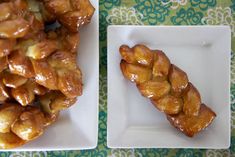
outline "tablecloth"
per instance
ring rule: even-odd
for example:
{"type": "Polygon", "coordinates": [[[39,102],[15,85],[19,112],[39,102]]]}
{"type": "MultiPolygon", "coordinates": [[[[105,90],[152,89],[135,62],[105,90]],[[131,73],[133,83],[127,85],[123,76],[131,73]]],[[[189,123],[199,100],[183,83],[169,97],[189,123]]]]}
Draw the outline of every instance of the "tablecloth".
{"type": "Polygon", "coordinates": [[[0,154],[0,157],[22,157],[24,156],[29,157],[33,156],[34,157],[72,157],[76,156],[83,157],[87,156],[92,157],[98,156],[101,157],[166,157],[193,157],[191,156],[202,157],[206,156],[211,157],[220,157],[235,156],[235,0],[100,0],[99,16],[100,50],[100,88],[99,111],[99,126],[98,145],[96,149],[77,151],[79,150],[69,151],[31,152],[4,152],[0,154]],[[230,149],[223,150],[187,149],[111,149],[107,148],[106,140],[107,138],[106,124],[107,118],[107,33],[106,29],[108,25],[117,25],[115,24],[122,25],[198,25],[229,25],[231,28],[232,34],[231,71],[231,110],[232,114],[231,125],[231,145],[230,149]]]}

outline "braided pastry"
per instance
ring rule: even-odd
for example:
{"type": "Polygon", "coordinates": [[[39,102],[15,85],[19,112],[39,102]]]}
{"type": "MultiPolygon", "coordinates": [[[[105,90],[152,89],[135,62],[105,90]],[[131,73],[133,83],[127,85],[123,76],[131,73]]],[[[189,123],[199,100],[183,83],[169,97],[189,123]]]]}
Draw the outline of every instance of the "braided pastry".
{"type": "Polygon", "coordinates": [[[94,8],[91,4],[89,0],[43,0],[44,3],[46,8],[51,14],[55,15],[59,22],[72,32],[77,32],[79,27],[80,27],[90,22],[90,21],[95,9],[94,8]]]}
{"type": "Polygon", "coordinates": [[[68,108],[76,102],[78,96],[82,96],[82,74],[77,64],[77,50],[79,42],[79,38],[78,29],[81,25],[75,25],[73,22],[80,20],[85,23],[89,22],[94,10],[90,12],[88,8],[93,8],[88,0],[81,0],[74,1],[66,0],[60,1],[46,0],[42,1],[32,0],[5,0],[0,2],[0,149],[6,149],[20,146],[42,135],[46,127],[56,121],[60,111],[68,108]],[[55,29],[46,29],[45,23],[55,22],[56,19],[63,25],[55,29]],[[71,24],[62,20],[65,16],[70,16],[74,19],[71,24]],[[62,10],[67,8],[57,8],[71,3],[69,10],[62,10]],[[61,11],[66,15],[58,17],[57,10],[61,11]],[[50,4],[59,4],[59,6],[49,5],[50,4]],[[50,12],[52,8],[57,12],[50,12]],[[85,17],[87,13],[89,16],[85,17]]]}
{"type": "Polygon", "coordinates": [[[176,66],[170,63],[170,61],[166,55],[162,51],[158,50],[151,50],[143,45],[135,45],[132,49],[126,45],[122,45],[119,50],[122,57],[120,65],[121,70],[126,79],[136,83],[138,89],[143,96],[149,98],[154,106],[160,111],[166,114],[167,118],[173,126],[180,130],[187,136],[192,137],[199,132],[207,127],[214,119],[216,115],[211,109],[201,102],[201,98],[199,92],[193,84],[189,82],[187,74],[182,70],[176,66]]]}

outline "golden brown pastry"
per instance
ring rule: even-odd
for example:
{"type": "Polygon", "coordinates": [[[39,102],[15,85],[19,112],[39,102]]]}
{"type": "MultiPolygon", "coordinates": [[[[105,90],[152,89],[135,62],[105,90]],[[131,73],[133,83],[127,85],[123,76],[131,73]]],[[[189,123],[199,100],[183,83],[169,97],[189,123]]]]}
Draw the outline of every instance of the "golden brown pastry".
{"type": "Polygon", "coordinates": [[[35,75],[34,71],[33,66],[29,58],[25,56],[23,51],[19,50],[18,50],[11,52],[11,53],[8,57],[8,64],[9,62],[8,66],[11,73],[23,76],[23,77],[30,78],[35,76],[35,75]]]}
{"type": "Polygon", "coordinates": [[[201,103],[201,98],[199,93],[197,89],[191,84],[193,83],[189,83],[183,96],[184,105],[183,108],[183,112],[187,115],[193,116],[197,116],[199,114],[200,106],[202,102],[201,103]]]}
{"type": "Polygon", "coordinates": [[[42,86],[35,82],[37,81],[34,80],[30,80],[27,82],[28,84],[32,89],[35,95],[45,95],[48,91],[48,89],[42,86]]]}
{"type": "Polygon", "coordinates": [[[3,78],[1,74],[0,77],[0,103],[7,101],[6,100],[10,98],[10,93],[9,89],[5,86],[3,82],[3,78]]]}
{"type": "Polygon", "coordinates": [[[73,70],[65,69],[62,68],[57,70],[58,78],[58,88],[66,97],[71,98],[75,98],[82,95],[82,78],[81,71],[79,69],[73,70]]]}
{"type": "Polygon", "coordinates": [[[156,50],[154,54],[155,54],[155,59],[153,63],[153,70],[152,72],[154,77],[159,78],[166,78],[168,75],[170,67],[171,66],[170,61],[166,55],[161,51],[156,50]]]}
{"type": "Polygon", "coordinates": [[[24,112],[22,112],[18,119],[11,125],[11,128],[12,132],[16,134],[17,136],[26,141],[29,141],[34,139],[41,135],[43,133],[45,126],[45,117],[43,113],[40,109],[33,107],[27,107],[24,112]]]}
{"type": "Polygon", "coordinates": [[[72,70],[76,70],[78,68],[76,60],[76,54],[72,53],[68,51],[67,51],[62,50],[58,51],[54,53],[49,57],[48,56],[48,60],[47,60],[50,65],[51,66],[56,69],[64,68],[66,67],[68,69],[72,70]]]}
{"type": "Polygon", "coordinates": [[[7,64],[7,57],[1,57],[0,60],[0,72],[1,72],[6,69],[8,65],[7,64]]]}
{"type": "Polygon", "coordinates": [[[33,89],[30,85],[29,83],[27,83],[23,84],[23,85],[16,88],[12,88],[11,90],[11,94],[14,99],[23,106],[26,106],[30,104],[34,101],[35,97],[33,89]]]}
{"type": "Polygon", "coordinates": [[[0,107],[0,124],[1,122],[0,129],[0,133],[7,133],[11,131],[11,126],[16,120],[23,111],[24,109],[20,105],[11,103],[5,103],[7,104],[2,104],[0,107]]]}
{"type": "Polygon", "coordinates": [[[171,90],[173,95],[177,96],[181,96],[183,92],[186,88],[188,84],[188,78],[186,73],[176,66],[172,64],[170,69],[169,72],[169,82],[171,83],[171,87],[173,89],[171,90]]]}
{"type": "Polygon", "coordinates": [[[50,66],[46,60],[37,60],[31,59],[32,65],[33,63],[33,68],[35,72],[35,79],[37,83],[49,89],[54,90],[58,89],[57,84],[57,75],[55,69],[54,69],[50,66]]]}
{"type": "Polygon", "coordinates": [[[46,40],[46,39],[42,41],[28,47],[26,54],[26,56],[30,57],[36,60],[42,59],[47,57],[52,53],[56,51],[58,47],[57,44],[57,42],[52,40],[46,40]]]}
{"type": "Polygon", "coordinates": [[[141,83],[143,83],[151,79],[151,69],[148,68],[141,65],[135,64],[130,64],[123,60],[122,59],[120,66],[122,71],[126,78],[133,82],[138,83],[136,84],[141,83]]]}
{"type": "Polygon", "coordinates": [[[15,39],[0,39],[0,57],[3,58],[5,56],[9,55],[10,53],[13,49],[16,43],[15,39]]]}
{"type": "Polygon", "coordinates": [[[24,144],[29,141],[34,139],[41,135],[44,131],[45,125],[46,127],[47,121],[46,117],[44,114],[39,108],[35,107],[23,107],[20,105],[16,103],[5,103],[0,106],[0,121],[1,125],[0,130],[0,148],[2,149],[6,149],[16,147],[24,144]]]}
{"type": "Polygon", "coordinates": [[[79,68],[76,63],[76,55],[73,53],[66,51],[57,51],[48,58],[48,62],[50,65],[52,67],[57,70],[56,71],[58,79],[58,88],[63,94],[69,98],[74,98],[78,96],[82,95],[82,74],[79,68]]]}
{"type": "Polygon", "coordinates": [[[10,20],[9,20],[1,22],[0,27],[0,37],[3,38],[18,38],[23,37],[28,33],[29,29],[29,23],[25,20],[22,18],[16,18],[18,19],[10,20]]]}
{"type": "Polygon", "coordinates": [[[28,79],[19,75],[13,74],[8,72],[4,72],[3,79],[3,83],[4,83],[6,87],[15,88],[16,88],[26,83],[28,79]]]}
{"type": "Polygon", "coordinates": [[[149,98],[154,106],[160,111],[165,113],[170,123],[181,131],[188,136],[192,137],[212,123],[216,115],[211,109],[204,104],[202,104],[200,95],[197,89],[189,82],[187,74],[182,70],[176,66],[170,63],[170,61],[166,55],[162,51],[158,50],[151,50],[143,45],[135,45],[132,49],[126,45],[122,45],[119,50],[122,57],[120,65],[121,70],[125,78],[135,83],[140,92],[144,97],[149,98]]]}
{"type": "Polygon", "coordinates": [[[69,107],[75,103],[76,102],[76,98],[69,98],[64,95],[60,92],[59,92],[52,91],[47,94],[40,97],[39,99],[41,104],[42,104],[43,110],[49,114],[53,114],[57,113],[61,110],[63,110],[69,107]]]}
{"type": "Polygon", "coordinates": [[[58,119],[60,111],[68,108],[76,102],[78,96],[82,95],[82,74],[80,69],[77,64],[77,51],[80,39],[78,29],[83,25],[89,23],[94,12],[94,9],[89,0],[76,0],[74,1],[68,0],[2,0],[0,2],[0,149],[8,149],[17,147],[37,138],[42,135],[46,128],[58,119]],[[47,28],[47,24],[51,24],[57,21],[63,25],[55,29],[47,28]]]}
{"type": "Polygon", "coordinates": [[[198,116],[191,116],[187,115],[183,112],[179,113],[181,114],[173,115],[167,115],[167,118],[173,126],[174,126],[185,134],[190,137],[192,137],[197,133],[204,129],[209,125],[211,124],[214,119],[216,115],[210,108],[203,104],[202,103],[199,111],[198,116]]]}
{"type": "Polygon", "coordinates": [[[57,118],[58,120],[59,114],[61,112],[52,113],[48,114],[50,113],[45,113],[44,111],[45,121],[44,126],[46,127],[54,123],[55,121],[56,123],[57,118]]]}
{"type": "Polygon", "coordinates": [[[11,132],[7,132],[9,133],[0,133],[0,148],[3,149],[9,149],[21,146],[25,144],[27,142],[23,140],[19,137],[13,133],[11,132]]]}
{"type": "Polygon", "coordinates": [[[78,33],[74,33],[70,32],[66,29],[63,27],[62,27],[56,30],[56,32],[57,39],[58,39],[60,44],[59,45],[61,50],[69,51],[70,52],[74,52],[76,54],[80,40],[79,35],[78,33]]]}
{"type": "Polygon", "coordinates": [[[2,21],[6,20],[10,18],[11,15],[12,17],[13,9],[13,4],[11,3],[3,3],[1,4],[0,5],[0,21],[2,21]]]}
{"type": "Polygon", "coordinates": [[[80,27],[90,22],[91,18],[93,15],[95,10],[89,0],[75,0],[71,1],[67,0],[44,0],[44,2],[45,6],[48,11],[49,12],[55,15],[59,22],[64,26],[70,31],[73,32],[77,32],[80,27]]]}
{"type": "Polygon", "coordinates": [[[142,95],[145,97],[157,100],[158,99],[168,94],[170,90],[170,84],[166,81],[159,81],[151,80],[153,81],[148,81],[141,83],[137,84],[137,87],[142,95]]]}
{"type": "Polygon", "coordinates": [[[184,106],[182,98],[175,97],[171,95],[167,95],[163,97],[155,100],[152,100],[153,105],[160,111],[170,115],[178,114],[182,110],[183,104],[184,106]]]}

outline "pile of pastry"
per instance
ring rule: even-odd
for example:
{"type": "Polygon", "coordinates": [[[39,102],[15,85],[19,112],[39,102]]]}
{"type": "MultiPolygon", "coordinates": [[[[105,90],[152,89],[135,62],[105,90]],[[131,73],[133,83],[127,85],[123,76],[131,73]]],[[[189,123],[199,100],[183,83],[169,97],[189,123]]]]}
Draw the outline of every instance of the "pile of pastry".
{"type": "Polygon", "coordinates": [[[195,86],[190,82],[186,73],[175,65],[171,63],[169,59],[165,54],[165,53],[159,50],[151,50],[144,45],[136,45],[131,48],[125,44],[120,47],[120,52],[122,59],[120,65],[121,70],[126,79],[136,83],[138,89],[143,96],[150,99],[153,105],[160,111],[166,114],[168,121],[176,128],[183,132],[186,136],[192,137],[196,134],[200,132],[212,123],[216,115],[208,106],[202,103],[200,94],[195,86]]]}
{"type": "Polygon", "coordinates": [[[88,0],[1,0],[0,5],[0,149],[4,149],[17,147],[37,138],[44,132],[45,128],[54,122],[57,118],[60,111],[69,107],[76,102],[76,98],[82,94],[82,75],[80,70],[76,63],[77,59],[77,50],[79,43],[79,36],[78,32],[80,27],[89,23],[94,12],[94,8],[88,0]]]}

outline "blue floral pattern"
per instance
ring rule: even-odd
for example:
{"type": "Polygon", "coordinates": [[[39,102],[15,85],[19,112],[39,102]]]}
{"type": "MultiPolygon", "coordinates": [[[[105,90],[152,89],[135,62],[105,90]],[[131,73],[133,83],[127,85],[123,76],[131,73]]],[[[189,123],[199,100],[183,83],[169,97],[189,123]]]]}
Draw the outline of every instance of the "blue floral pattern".
{"type": "Polygon", "coordinates": [[[205,150],[201,150],[187,149],[179,149],[176,154],[177,157],[202,157],[203,156],[203,152],[205,152],[205,150]]]}
{"type": "Polygon", "coordinates": [[[235,136],[232,136],[231,140],[230,153],[234,155],[235,153],[235,136]]]}
{"type": "Polygon", "coordinates": [[[230,6],[233,11],[235,12],[235,0],[232,0],[232,5],[230,6]]]}
{"type": "Polygon", "coordinates": [[[190,0],[192,6],[194,7],[198,7],[202,10],[204,11],[208,9],[209,7],[213,7],[216,6],[216,0],[190,0]]]}
{"type": "Polygon", "coordinates": [[[104,5],[105,8],[110,9],[115,6],[120,6],[121,4],[121,0],[101,0],[99,1],[100,5],[104,5]]]}
{"type": "Polygon", "coordinates": [[[108,15],[107,11],[103,10],[105,11],[100,11],[99,18],[99,26],[100,24],[99,30],[100,34],[99,32],[99,37],[101,41],[105,40],[107,35],[106,29],[108,24],[106,20],[106,18],[108,15]]]}
{"type": "Polygon", "coordinates": [[[201,24],[201,20],[203,16],[204,15],[200,12],[196,12],[193,8],[186,9],[182,8],[176,13],[176,16],[171,17],[171,22],[176,25],[196,25],[201,24]]]}
{"type": "Polygon", "coordinates": [[[158,23],[164,22],[166,18],[169,14],[170,12],[169,7],[170,9],[171,4],[167,4],[167,5],[162,4],[161,0],[135,0],[136,4],[134,7],[141,13],[144,15],[143,21],[151,25],[160,24],[158,23]]]}
{"type": "Polygon", "coordinates": [[[99,143],[103,145],[103,147],[106,147],[107,131],[106,128],[107,114],[105,112],[101,111],[99,114],[99,119],[100,117],[99,121],[100,119],[99,126],[99,130],[100,128],[99,133],[98,139],[99,137],[99,143]]]}
{"type": "Polygon", "coordinates": [[[170,152],[169,149],[164,149],[160,148],[162,149],[135,149],[135,153],[136,155],[139,154],[145,154],[147,156],[152,156],[163,157],[168,156],[170,152]]]}
{"type": "Polygon", "coordinates": [[[235,112],[235,84],[232,84],[231,87],[230,91],[231,89],[231,110],[235,112]]]}

